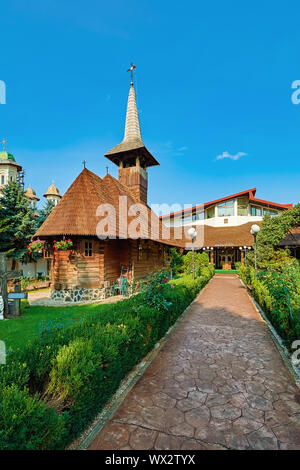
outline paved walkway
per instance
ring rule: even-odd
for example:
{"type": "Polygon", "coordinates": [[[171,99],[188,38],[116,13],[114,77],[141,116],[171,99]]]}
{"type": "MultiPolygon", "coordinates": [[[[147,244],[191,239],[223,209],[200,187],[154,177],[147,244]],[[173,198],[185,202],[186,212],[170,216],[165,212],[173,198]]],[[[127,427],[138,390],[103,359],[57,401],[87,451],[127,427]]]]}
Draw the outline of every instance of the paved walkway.
{"type": "Polygon", "coordinates": [[[256,311],[247,293],[235,275],[216,275],[197,298],[187,315],[109,421],[91,444],[90,449],[157,449],[161,450],[226,449],[300,449],[300,416],[299,391],[273,343],[267,327],[256,311]]]}

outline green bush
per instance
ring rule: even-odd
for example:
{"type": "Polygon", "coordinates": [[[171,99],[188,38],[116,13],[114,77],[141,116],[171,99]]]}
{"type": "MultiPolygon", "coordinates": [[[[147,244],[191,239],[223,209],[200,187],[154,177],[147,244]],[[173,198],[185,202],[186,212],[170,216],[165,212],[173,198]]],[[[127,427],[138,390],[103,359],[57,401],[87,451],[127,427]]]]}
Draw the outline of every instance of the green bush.
{"type": "Polygon", "coordinates": [[[68,419],[66,415],[57,413],[52,409],[42,402],[38,400],[37,396],[30,397],[27,390],[20,390],[16,385],[12,385],[0,390],[0,450],[18,450],[22,449],[27,450],[62,449],[68,434],[68,419]]]}
{"type": "Polygon", "coordinates": [[[0,410],[0,449],[61,449],[80,434],[103,407],[118,387],[121,381],[128,373],[155,345],[213,275],[213,267],[206,267],[200,276],[193,280],[191,274],[166,283],[166,273],[161,272],[156,275],[149,290],[118,303],[109,305],[99,313],[65,327],[59,324],[45,324],[39,337],[22,349],[9,353],[6,365],[0,366],[1,405],[0,410]],[[151,302],[151,291],[155,293],[159,292],[159,302],[151,302]]]}
{"type": "Polygon", "coordinates": [[[300,334],[300,267],[298,261],[294,260],[292,263],[282,265],[280,269],[270,269],[258,272],[255,279],[254,268],[250,266],[239,266],[238,271],[240,277],[251,291],[252,295],[263,310],[279,334],[289,347],[294,340],[299,338],[300,334]]]}
{"type": "MultiPolygon", "coordinates": [[[[202,253],[194,252],[194,256],[195,272],[196,276],[200,276],[203,268],[208,267],[209,265],[209,258],[207,253],[205,252],[202,253]]],[[[189,274],[192,272],[193,266],[193,255],[192,251],[190,251],[185,255],[183,257],[183,268],[182,272],[185,274],[189,274]]]]}

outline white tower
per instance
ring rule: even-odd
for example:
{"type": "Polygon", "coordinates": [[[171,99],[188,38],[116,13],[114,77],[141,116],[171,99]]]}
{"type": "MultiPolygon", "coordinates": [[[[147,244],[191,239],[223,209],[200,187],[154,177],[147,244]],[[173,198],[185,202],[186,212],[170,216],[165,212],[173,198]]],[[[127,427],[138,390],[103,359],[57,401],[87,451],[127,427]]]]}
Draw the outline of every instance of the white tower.
{"type": "Polygon", "coordinates": [[[36,208],[36,204],[40,199],[36,196],[36,192],[31,188],[33,187],[28,187],[25,192],[24,194],[27,199],[29,199],[33,208],[36,208]]]}
{"type": "Polygon", "coordinates": [[[16,163],[14,156],[10,153],[5,150],[5,143],[8,142],[4,139],[0,142],[3,146],[3,150],[0,153],[0,193],[3,188],[12,181],[19,181],[22,169],[22,166],[16,163]]]}
{"type": "Polygon", "coordinates": [[[53,182],[49,187],[47,191],[44,195],[45,198],[50,201],[54,202],[55,207],[56,206],[62,197],[57,187],[56,187],[53,182]]]}

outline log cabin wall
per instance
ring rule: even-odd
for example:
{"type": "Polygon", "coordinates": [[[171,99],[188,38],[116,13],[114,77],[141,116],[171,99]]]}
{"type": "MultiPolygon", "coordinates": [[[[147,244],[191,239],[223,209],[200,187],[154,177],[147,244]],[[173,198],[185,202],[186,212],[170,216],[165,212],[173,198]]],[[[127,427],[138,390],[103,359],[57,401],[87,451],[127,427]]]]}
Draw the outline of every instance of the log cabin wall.
{"type": "Polygon", "coordinates": [[[114,239],[116,240],[109,239],[104,241],[104,281],[109,281],[107,282],[112,283],[120,277],[120,251],[123,240],[114,239]]]}
{"type": "MultiPolygon", "coordinates": [[[[101,258],[103,258],[103,249],[98,239],[90,238],[82,239],[77,241],[76,265],[77,269],[77,286],[84,288],[99,288],[101,277],[101,272],[100,268],[101,264],[101,258]]],[[[103,279],[103,272],[102,277],[103,279]]]]}
{"type": "Polygon", "coordinates": [[[164,250],[166,250],[162,244],[148,240],[130,240],[130,246],[132,269],[132,275],[135,280],[139,280],[144,278],[151,273],[156,271],[165,267],[165,263],[164,250]]]}
{"type": "Polygon", "coordinates": [[[73,290],[79,288],[99,288],[105,281],[112,285],[120,275],[122,265],[126,270],[129,266],[129,283],[132,279],[139,280],[145,278],[150,274],[166,266],[165,252],[169,249],[162,244],[148,240],[105,240],[103,241],[93,237],[85,238],[78,237],[73,239],[73,246],[71,251],[60,251],[54,252],[51,269],[51,288],[57,290],[68,289],[73,290]]]}
{"type": "Polygon", "coordinates": [[[73,239],[73,245],[72,250],[66,251],[60,251],[54,252],[51,269],[51,287],[56,290],[67,289],[75,289],[79,287],[84,288],[98,288],[104,279],[104,243],[96,238],[79,238],[73,239]]]}

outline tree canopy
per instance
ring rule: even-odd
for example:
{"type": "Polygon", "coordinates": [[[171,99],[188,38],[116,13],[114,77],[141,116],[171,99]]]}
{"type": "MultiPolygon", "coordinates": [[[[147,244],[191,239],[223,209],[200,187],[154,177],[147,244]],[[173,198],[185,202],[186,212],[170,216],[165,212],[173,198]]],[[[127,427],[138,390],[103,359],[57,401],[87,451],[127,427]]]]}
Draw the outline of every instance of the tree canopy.
{"type": "Polygon", "coordinates": [[[0,201],[1,205],[0,210],[0,250],[5,252],[15,260],[19,260],[24,261],[28,260],[28,256],[27,246],[36,230],[36,220],[34,215],[34,211],[28,199],[25,197],[23,189],[19,183],[12,181],[2,190],[3,195],[0,201]]]}
{"type": "Polygon", "coordinates": [[[41,210],[39,210],[37,219],[36,220],[36,228],[38,229],[46,219],[49,215],[53,209],[55,205],[53,201],[49,200],[48,199],[46,203],[44,206],[41,210]]]}
{"type": "MultiPolygon", "coordinates": [[[[292,209],[283,212],[279,216],[273,217],[266,215],[261,225],[261,229],[257,235],[257,259],[259,267],[264,268],[270,265],[277,265],[279,266],[283,263],[290,261],[289,250],[287,249],[277,249],[278,244],[286,235],[291,228],[300,225],[300,202],[292,209]]],[[[247,254],[247,260],[248,264],[253,264],[253,252],[247,254]]]]}

